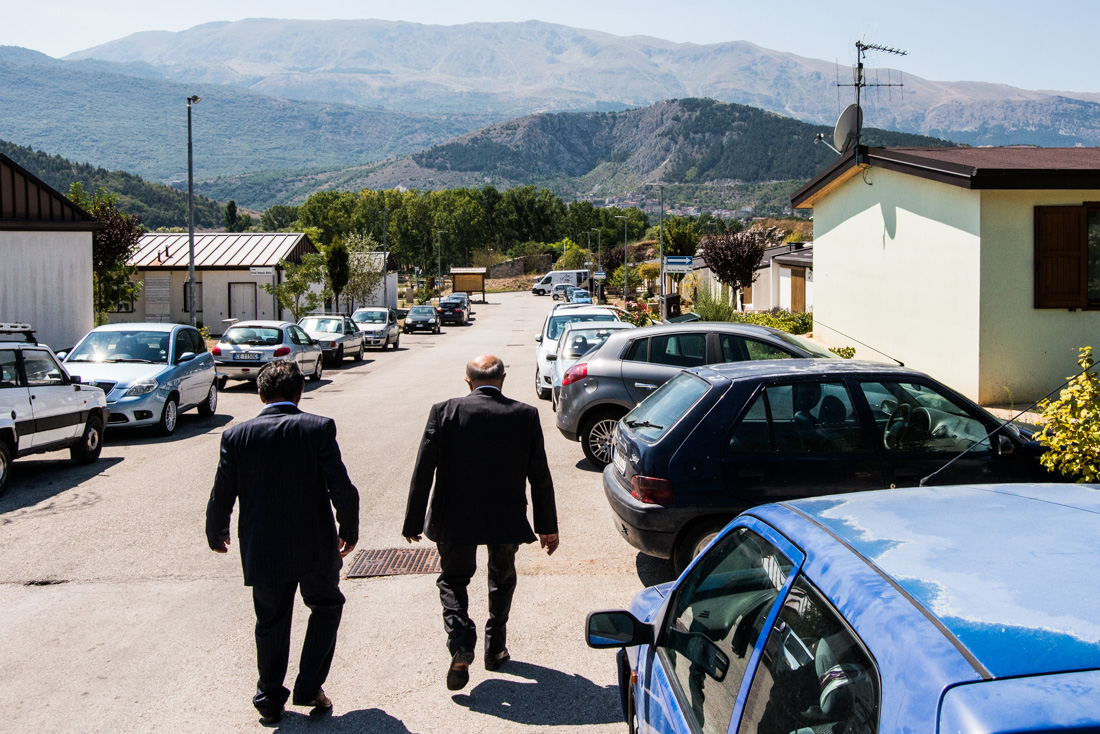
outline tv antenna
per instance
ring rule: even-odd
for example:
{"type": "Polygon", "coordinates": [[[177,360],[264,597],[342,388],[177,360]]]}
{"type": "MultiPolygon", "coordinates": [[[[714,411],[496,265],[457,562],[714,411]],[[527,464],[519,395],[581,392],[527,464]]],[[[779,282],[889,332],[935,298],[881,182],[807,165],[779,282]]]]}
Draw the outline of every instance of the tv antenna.
{"type": "MultiPolygon", "coordinates": [[[[856,92],[856,101],[841,113],[834,131],[834,146],[828,146],[840,155],[852,147],[859,145],[863,120],[861,105],[861,92],[863,88],[904,87],[903,82],[894,82],[890,79],[884,83],[877,81],[868,83],[864,71],[864,61],[867,51],[879,51],[900,56],[908,55],[907,51],[879,44],[869,44],[859,40],[854,43],[857,51],[857,64],[854,70],[854,81],[850,84],[837,83],[838,87],[854,87],[856,92]]],[[[828,144],[823,134],[818,134],[816,141],[828,144]]]]}

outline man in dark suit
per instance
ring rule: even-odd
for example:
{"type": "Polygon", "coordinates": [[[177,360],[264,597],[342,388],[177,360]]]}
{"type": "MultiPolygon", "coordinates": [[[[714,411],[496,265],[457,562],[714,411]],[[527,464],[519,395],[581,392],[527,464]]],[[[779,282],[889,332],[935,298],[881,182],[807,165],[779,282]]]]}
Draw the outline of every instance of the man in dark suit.
{"type": "Polygon", "coordinates": [[[253,701],[265,724],[279,723],[289,692],[283,685],[288,665],[294,592],[300,587],[302,598],[311,611],[292,699],[293,704],[323,709],[333,706],[322,687],[331,666],[344,598],[338,587],[341,559],[353,550],[358,538],[359,496],[345,469],[336,440],[336,426],[331,419],[304,413],[298,407],[305,380],[296,363],[280,360],[267,365],[257,377],[258,394],[266,406],[259,415],[222,433],[221,456],[207,509],[206,532],[210,548],[219,554],[228,552],[230,519],[235,499],[240,505],[238,528],[245,585],[252,587],[257,622],[255,633],[258,658],[259,680],[253,701]],[[339,529],[338,533],[330,505],[335,508],[339,529]]]}
{"type": "Polygon", "coordinates": [[[465,369],[470,394],[436,404],[431,409],[413,473],[403,530],[407,542],[419,541],[422,532],[437,543],[442,569],[437,581],[451,660],[447,674],[448,689],[457,691],[467,684],[477,636],[476,626],[468,617],[468,585],[476,569],[477,545],[488,545],[489,618],[485,628],[485,667],[492,672],[510,657],[506,644],[506,627],[516,582],[515,557],[519,544],[533,542],[536,534],[549,556],[559,545],[553,484],[547,462],[538,411],[533,407],[503,396],[501,390],[505,376],[502,360],[486,354],[471,361],[465,369]],[[526,489],[530,481],[535,532],[528,523],[526,489]]]}

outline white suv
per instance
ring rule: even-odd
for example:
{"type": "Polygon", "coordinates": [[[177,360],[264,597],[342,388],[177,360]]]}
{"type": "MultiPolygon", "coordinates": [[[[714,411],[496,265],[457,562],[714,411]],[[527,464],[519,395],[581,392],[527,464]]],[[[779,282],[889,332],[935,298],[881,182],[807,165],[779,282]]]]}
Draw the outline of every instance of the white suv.
{"type": "Polygon", "coordinates": [[[553,380],[553,365],[546,355],[556,353],[558,340],[566,324],[580,322],[598,322],[621,321],[619,309],[607,306],[588,306],[564,307],[552,309],[546,318],[542,331],[535,335],[536,346],[536,371],[535,386],[537,398],[550,399],[553,380]]]}
{"type": "Polygon", "coordinates": [[[73,461],[88,464],[97,460],[102,448],[103,433],[109,416],[105,394],[101,389],[81,384],[79,378],[70,377],[62,367],[49,347],[36,341],[28,324],[0,324],[0,496],[9,483],[12,460],[21,456],[68,448],[73,461]]]}

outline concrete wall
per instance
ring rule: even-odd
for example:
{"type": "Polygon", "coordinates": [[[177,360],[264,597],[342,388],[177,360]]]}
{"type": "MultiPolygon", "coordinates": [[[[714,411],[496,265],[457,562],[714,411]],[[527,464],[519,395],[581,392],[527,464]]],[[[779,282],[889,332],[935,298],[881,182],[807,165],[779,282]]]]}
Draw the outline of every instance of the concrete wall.
{"type": "Polygon", "coordinates": [[[92,284],[92,234],[84,232],[34,232],[0,231],[0,322],[22,322],[32,324],[40,340],[57,350],[71,347],[94,326],[92,284]]]}
{"type": "Polygon", "coordinates": [[[888,360],[883,355],[856,343],[855,338],[944,382],[975,400],[979,398],[980,370],[981,201],[980,193],[874,167],[843,184],[814,207],[814,336],[831,346],[856,346],[858,358],[888,360]]]}
{"type": "Polygon", "coordinates": [[[981,193],[981,220],[982,242],[981,276],[980,369],[979,400],[985,404],[1015,404],[1021,408],[1049,392],[1078,370],[1076,359],[1079,347],[1091,346],[1100,351],[1100,312],[1034,308],[1034,207],[1038,205],[1081,205],[1084,201],[1100,201],[1100,190],[1079,191],[985,191],[981,193]]]}

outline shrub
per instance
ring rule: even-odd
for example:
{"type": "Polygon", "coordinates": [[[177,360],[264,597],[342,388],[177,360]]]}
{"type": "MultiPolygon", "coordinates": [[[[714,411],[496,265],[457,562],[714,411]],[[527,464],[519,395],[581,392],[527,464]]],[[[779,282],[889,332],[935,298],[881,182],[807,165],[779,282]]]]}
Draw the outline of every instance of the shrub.
{"type": "Polygon", "coordinates": [[[1071,378],[1056,401],[1044,400],[1039,406],[1042,410],[1041,429],[1035,438],[1048,449],[1039,459],[1049,471],[1077,477],[1078,482],[1100,483],[1100,377],[1091,369],[1094,364],[1091,346],[1080,349],[1078,363],[1083,372],[1071,378]]]}
{"type": "Polygon", "coordinates": [[[737,320],[738,313],[735,306],[723,299],[715,298],[707,286],[698,288],[693,310],[703,321],[718,321],[731,322],[737,320]]]}
{"type": "Polygon", "coordinates": [[[843,359],[852,359],[855,355],[856,349],[853,347],[846,346],[842,347],[837,347],[829,348],[829,350],[838,356],[843,359]]]}

